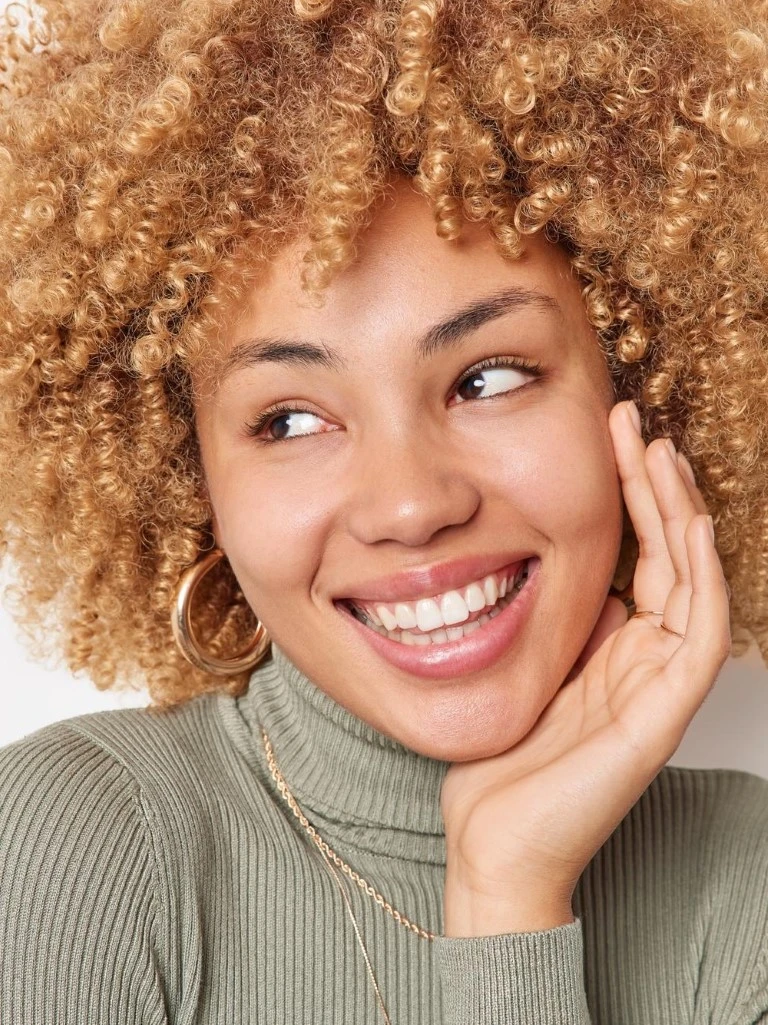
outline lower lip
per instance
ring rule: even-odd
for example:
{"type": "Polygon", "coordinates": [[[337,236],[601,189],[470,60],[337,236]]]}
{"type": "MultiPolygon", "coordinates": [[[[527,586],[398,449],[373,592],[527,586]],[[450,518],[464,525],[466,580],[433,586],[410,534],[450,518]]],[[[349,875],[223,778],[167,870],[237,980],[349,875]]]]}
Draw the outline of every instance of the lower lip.
{"type": "Polygon", "coordinates": [[[346,610],[339,610],[375,651],[395,667],[414,675],[432,679],[445,679],[486,669],[497,661],[512,643],[523,627],[534,598],[539,574],[540,558],[529,559],[527,580],[515,599],[495,617],[469,635],[453,641],[425,646],[406,645],[391,639],[367,627],[346,610]]]}

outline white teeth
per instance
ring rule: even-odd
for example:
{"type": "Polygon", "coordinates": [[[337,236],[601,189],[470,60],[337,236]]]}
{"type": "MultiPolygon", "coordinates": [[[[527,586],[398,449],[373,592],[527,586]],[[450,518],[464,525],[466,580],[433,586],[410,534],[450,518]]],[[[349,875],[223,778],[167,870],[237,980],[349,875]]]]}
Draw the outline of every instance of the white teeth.
{"type": "Polygon", "coordinates": [[[403,603],[398,603],[395,607],[395,615],[398,626],[403,629],[410,630],[417,627],[417,619],[412,607],[403,603]]]}
{"type": "MultiPolygon", "coordinates": [[[[434,644],[444,644],[467,637],[484,626],[514,602],[528,577],[527,567],[522,566],[515,580],[502,578],[497,589],[510,592],[500,594],[492,608],[471,622],[445,627],[442,613],[435,599],[427,598],[417,603],[415,616],[416,622],[413,626],[400,626],[401,613],[408,622],[410,609],[407,605],[399,604],[395,607],[397,614],[396,618],[386,607],[380,606],[375,607],[384,623],[378,624],[369,616],[368,627],[382,635],[407,646],[422,646],[434,644]],[[388,627],[388,616],[393,625],[388,627]]],[[[493,577],[483,580],[484,587],[491,580],[495,588],[495,581],[493,577]]],[[[461,597],[457,591],[448,591],[449,596],[461,597]]],[[[447,611],[449,618],[452,610],[458,607],[450,604],[447,611]]],[[[451,597],[450,601],[455,603],[455,598],[451,597]]]]}
{"type": "Polygon", "coordinates": [[[444,625],[442,616],[437,602],[432,599],[424,599],[417,602],[416,607],[416,618],[418,628],[423,632],[428,632],[439,628],[444,625]]]}
{"type": "Polygon", "coordinates": [[[464,599],[470,613],[478,611],[485,607],[486,603],[484,591],[479,584],[473,583],[466,588],[464,594],[464,599]]]}
{"type": "Polygon", "coordinates": [[[394,630],[399,626],[396,617],[383,605],[378,605],[376,608],[376,612],[380,618],[384,627],[390,631],[394,630]]]}
{"type": "Polygon", "coordinates": [[[498,600],[499,594],[498,588],[495,577],[489,574],[483,581],[483,589],[486,600],[486,604],[493,605],[498,600]]]}
{"type": "MultiPolygon", "coordinates": [[[[474,581],[461,590],[452,590],[432,598],[427,598],[412,602],[403,601],[392,604],[362,605],[361,610],[367,617],[368,625],[386,634],[396,633],[399,638],[399,631],[420,631],[416,636],[456,627],[461,624],[467,625],[467,619],[472,615],[485,610],[484,616],[498,614],[498,605],[509,596],[515,596],[522,587],[527,577],[527,563],[523,562],[519,567],[516,575],[506,575],[490,574],[481,581],[474,581]]],[[[481,624],[488,621],[481,616],[479,620],[481,624]]]]}
{"type": "Polygon", "coordinates": [[[441,627],[421,633],[417,633],[407,628],[397,628],[389,630],[384,626],[378,626],[372,622],[368,624],[369,628],[382,635],[409,647],[420,647],[433,644],[445,644],[450,641],[458,641],[462,638],[466,638],[499,614],[510,605],[514,598],[514,594],[510,594],[509,598],[499,600],[498,605],[471,622],[457,626],[441,627]]]}
{"type": "Polygon", "coordinates": [[[453,590],[445,593],[442,598],[440,605],[440,609],[444,624],[448,626],[463,622],[469,617],[469,610],[467,604],[464,599],[458,591],[453,590]]]}

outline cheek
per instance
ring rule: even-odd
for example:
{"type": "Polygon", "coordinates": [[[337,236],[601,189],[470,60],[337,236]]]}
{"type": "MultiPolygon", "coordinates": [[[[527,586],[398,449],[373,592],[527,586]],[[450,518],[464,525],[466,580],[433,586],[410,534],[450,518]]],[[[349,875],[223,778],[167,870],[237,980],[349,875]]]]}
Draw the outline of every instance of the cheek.
{"type": "MultiPolygon", "coordinates": [[[[532,542],[538,537],[554,552],[556,563],[597,583],[613,568],[621,535],[621,495],[605,411],[561,402],[557,417],[548,410],[535,411],[518,424],[511,444],[509,428],[473,433],[466,457],[459,460],[488,503],[499,502],[499,513],[486,521],[510,523],[510,514],[532,542]]],[[[209,476],[209,488],[217,520],[219,537],[248,600],[256,608],[293,602],[298,591],[305,592],[333,548],[341,491],[321,468],[324,461],[303,459],[259,467],[247,458],[223,460],[209,476]]]]}
{"type": "Polygon", "coordinates": [[[494,467],[493,484],[489,478],[488,487],[503,491],[506,500],[523,522],[540,534],[555,547],[569,545],[575,558],[587,563],[603,554],[607,564],[615,558],[621,534],[622,518],[621,489],[614,460],[606,413],[600,410],[563,405],[555,417],[543,413],[528,417],[511,448],[507,439],[496,438],[496,451],[487,464],[494,467]]]}
{"type": "Polygon", "coordinates": [[[216,512],[219,537],[246,597],[257,607],[267,599],[271,604],[290,597],[290,592],[298,586],[305,590],[321,559],[335,506],[332,488],[320,486],[310,475],[297,471],[304,463],[298,460],[293,471],[285,467],[265,473],[263,467],[239,469],[231,467],[217,479],[209,480],[212,504],[216,512]]]}

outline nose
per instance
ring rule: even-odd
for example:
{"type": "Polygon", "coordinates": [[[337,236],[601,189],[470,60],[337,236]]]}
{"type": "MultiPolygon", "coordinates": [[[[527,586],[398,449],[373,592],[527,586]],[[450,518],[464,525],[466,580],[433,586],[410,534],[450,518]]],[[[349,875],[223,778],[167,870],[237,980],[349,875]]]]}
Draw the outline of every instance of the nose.
{"type": "Polygon", "coordinates": [[[352,477],[348,509],[347,528],[356,539],[366,544],[389,540],[413,547],[426,544],[445,528],[467,523],[479,507],[481,495],[479,487],[472,477],[472,460],[452,447],[444,434],[427,430],[409,431],[399,430],[379,433],[374,443],[360,446],[351,471],[352,477]]]}

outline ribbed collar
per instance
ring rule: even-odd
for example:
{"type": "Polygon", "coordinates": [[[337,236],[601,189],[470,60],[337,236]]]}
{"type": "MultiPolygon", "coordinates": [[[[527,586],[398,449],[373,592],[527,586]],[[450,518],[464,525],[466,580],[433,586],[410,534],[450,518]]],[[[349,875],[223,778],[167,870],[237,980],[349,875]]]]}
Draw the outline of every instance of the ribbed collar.
{"type": "Polygon", "coordinates": [[[273,642],[272,659],[258,666],[251,677],[248,690],[237,703],[249,727],[258,757],[273,788],[278,792],[269,770],[259,723],[268,734],[279,769],[305,816],[321,832],[373,853],[445,865],[445,835],[439,803],[441,785],[450,763],[423,756],[385,735],[357,717],[310,681],[273,642]]]}

